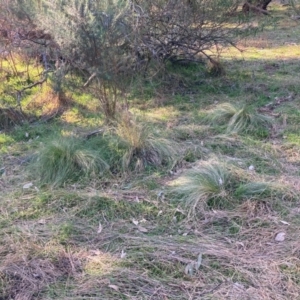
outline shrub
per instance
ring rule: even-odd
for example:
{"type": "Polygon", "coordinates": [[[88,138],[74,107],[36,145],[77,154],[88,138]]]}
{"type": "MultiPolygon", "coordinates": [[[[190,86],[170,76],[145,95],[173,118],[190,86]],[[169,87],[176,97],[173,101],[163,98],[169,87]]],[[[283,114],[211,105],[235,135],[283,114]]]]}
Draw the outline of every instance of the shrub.
{"type": "MultiPolygon", "coordinates": [[[[223,45],[232,45],[244,33],[249,34],[242,29],[243,24],[248,23],[248,18],[233,19],[229,12],[238,7],[237,1],[226,0],[169,1],[153,0],[130,1],[108,0],[97,1],[77,0],[58,0],[54,1],[44,0],[37,1],[33,0],[22,1],[13,0],[1,4],[0,17],[4,24],[11,24],[13,28],[15,32],[23,33],[22,38],[40,46],[37,50],[42,57],[45,69],[51,72],[52,81],[55,89],[61,90],[67,74],[73,73],[80,76],[86,89],[99,99],[103,112],[108,120],[115,119],[120,103],[126,102],[126,96],[132,83],[138,77],[155,76],[161,70],[165,71],[167,63],[178,65],[187,65],[191,63],[202,63],[203,59],[211,61],[210,73],[216,75],[222,74],[224,70],[221,64],[211,58],[207,50],[223,45]],[[15,19],[14,25],[10,23],[10,19],[15,19]],[[10,18],[5,17],[10,11],[10,18]],[[28,28],[23,25],[29,23],[28,28]]],[[[23,51],[29,47],[21,47],[23,51]]]]}

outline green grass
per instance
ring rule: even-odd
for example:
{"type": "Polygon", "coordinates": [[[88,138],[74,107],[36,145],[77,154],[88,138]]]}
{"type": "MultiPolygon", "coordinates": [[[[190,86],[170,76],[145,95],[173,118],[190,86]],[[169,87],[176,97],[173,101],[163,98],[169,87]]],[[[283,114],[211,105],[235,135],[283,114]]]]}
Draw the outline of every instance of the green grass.
{"type": "MultiPolygon", "coordinates": [[[[39,73],[43,70],[41,68],[39,69],[32,61],[27,63],[22,60],[22,58],[17,55],[13,55],[2,61],[0,73],[1,82],[0,87],[1,99],[0,106],[14,106],[17,104],[16,99],[16,89],[20,90],[24,87],[31,84],[35,81],[35,78],[39,77],[39,73]]],[[[28,102],[33,95],[38,92],[39,87],[35,87],[32,89],[26,90],[23,94],[23,103],[28,102]]]]}
{"type": "Polygon", "coordinates": [[[228,134],[236,134],[245,133],[249,132],[257,134],[259,136],[268,137],[268,131],[272,122],[271,118],[261,114],[257,113],[252,107],[248,106],[244,106],[240,107],[229,103],[224,103],[219,105],[212,111],[208,117],[211,120],[212,124],[224,126],[226,128],[225,132],[228,134]]]}
{"type": "Polygon", "coordinates": [[[270,194],[271,190],[270,186],[268,183],[260,182],[249,182],[251,183],[242,184],[237,188],[235,192],[235,196],[242,198],[251,199],[251,198],[262,199],[270,194]]]}
{"type": "Polygon", "coordinates": [[[0,142],[1,148],[6,145],[9,145],[13,143],[14,141],[14,139],[6,134],[5,133],[1,133],[3,134],[0,134],[0,142]]]}
{"type": "Polygon", "coordinates": [[[95,151],[86,148],[82,145],[84,142],[71,137],[62,138],[62,137],[57,140],[50,142],[40,149],[35,160],[34,169],[37,172],[39,180],[41,184],[48,184],[54,186],[60,186],[69,181],[79,180],[82,177],[92,176],[93,177],[100,177],[109,170],[109,165],[101,158],[101,154],[95,151]]]}

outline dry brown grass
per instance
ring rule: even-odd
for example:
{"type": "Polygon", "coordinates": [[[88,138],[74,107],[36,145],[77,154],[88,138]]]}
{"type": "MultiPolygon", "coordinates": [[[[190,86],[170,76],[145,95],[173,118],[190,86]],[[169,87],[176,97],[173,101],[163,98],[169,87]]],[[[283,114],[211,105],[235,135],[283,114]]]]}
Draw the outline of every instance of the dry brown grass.
{"type": "Polygon", "coordinates": [[[44,288],[64,275],[64,272],[59,268],[55,266],[52,262],[47,259],[31,259],[25,258],[20,261],[13,261],[8,264],[1,267],[1,274],[3,274],[5,281],[4,295],[7,299],[30,300],[44,288]]]}
{"type": "MultiPolygon", "coordinates": [[[[295,250],[295,242],[290,245],[274,243],[274,236],[279,229],[275,226],[261,231],[255,235],[246,230],[241,235],[247,240],[243,242],[221,238],[209,238],[198,233],[198,237],[193,239],[193,242],[187,240],[183,243],[173,238],[163,237],[156,239],[128,236],[122,236],[127,242],[127,251],[137,251],[134,249],[146,249],[140,254],[144,261],[145,265],[150,264],[164,267],[165,272],[170,272],[169,277],[174,272],[178,271],[178,279],[168,278],[169,282],[167,286],[160,287],[160,293],[156,294],[155,282],[148,282],[148,290],[148,297],[154,299],[163,299],[163,295],[175,299],[183,299],[184,295],[188,295],[188,299],[196,299],[203,296],[203,300],[213,296],[217,299],[238,299],[242,297],[248,299],[292,299],[300,296],[298,286],[289,275],[284,275],[280,267],[285,266],[290,267],[292,263],[295,268],[300,268],[300,259],[296,257],[285,259],[282,253],[286,253],[286,248],[290,246],[295,250]],[[198,257],[200,251],[203,256],[203,264],[195,275],[189,278],[184,273],[185,266],[198,257]],[[166,288],[171,285],[172,291],[166,288]],[[184,292],[179,290],[184,287],[184,292]]],[[[124,285],[120,277],[115,284],[125,291],[131,287],[124,285]]],[[[136,269],[137,274],[132,278],[127,274],[129,280],[139,277],[139,273],[136,269]]],[[[143,288],[135,282],[135,289],[143,288]]],[[[132,256],[132,263],[135,264],[136,256],[132,256]]]]}
{"type": "Polygon", "coordinates": [[[69,106],[72,101],[69,96],[62,92],[58,93],[54,92],[50,87],[46,86],[42,88],[42,89],[24,108],[25,111],[33,111],[38,112],[38,117],[44,120],[48,120],[58,115],[63,113],[69,106]]]}
{"type": "Polygon", "coordinates": [[[72,253],[63,249],[63,247],[48,247],[48,249],[43,247],[39,244],[33,242],[30,238],[23,236],[24,239],[19,241],[8,241],[7,239],[5,243],[14,242],[14,244],[8,244],[4,247],[0,247],[0,256],[1,260],[0,275],[4,283],[1,291],[4,299],[30,300],[39,298],[39,294],[50,285],[66,277],[70,277],[74,276],[80,272],[82,267],[81,257],[76,253],[72,253]],[[46,253],[46,249],[51,251],[46,253]]]}
{"type": "MultiPolygon", "coordinates": [[[[148,221],[142,225],[148,228],[148,233],[139,232],[129,219],[103,223],[103,231],[97,235],[97,226],[92,227],[82,220],[70,216],[76,224],[77,232],[68,243],[68,250],[63,246],[54,242],[52,237],[55,232],[54,224],[60,224],[68,220],[53,218],[35,221],[24,221],[16,223],[18,237],[4,239],[5,245],[0,248],[1,269],[0,274],[5,283],[5,297],[16,299],[53,299],[47,297],[47,291],[58,288],[60,281],[64,282],[64,278],[70,278],[65,284],[66,293],[61,291],[60,299],[93,299],[101,295],[102,299],[118,299],[122,296],[129,299],[233,299],[298,299],[299,295],[298,275],[300,270],[300,249],[297,240],[299,229],[293,225],[289,226],[281,222],[280,216],[267,203],[248,200],[234,211],[208,211],[204,219],[195,222],[191,221],[173,225],[180,228],[177,234],[171,236],[167,233],[152,235],[159,225],[148,221]],[[196,259],[201,252],[203,258],[200,269],[192,275],[185,274],[185,267],[196,259]],[[232,235],[225,233],[233,221],[239,219],[239,233],[232,235]],[[276,242],[274,238],[278,232],[286,232],[285,242],[276,242]],[[123,250],[126,254],[125,258],[120,258],[123,250]],[[215,230],[216,226],[222,226],[222,230],[215,230]]],[[[72,215],[77,209],[68,212],[72,215]]]]}

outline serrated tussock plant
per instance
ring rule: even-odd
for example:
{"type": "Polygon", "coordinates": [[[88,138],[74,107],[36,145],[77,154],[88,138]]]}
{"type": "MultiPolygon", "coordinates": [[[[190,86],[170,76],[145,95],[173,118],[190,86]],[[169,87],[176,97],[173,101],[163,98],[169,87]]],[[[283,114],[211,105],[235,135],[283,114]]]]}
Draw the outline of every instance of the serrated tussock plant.
{"type": "Polygon", "coordinates": [[[195,169],[189,170],[175,181],[170,191],[175,194],[177,198],[181,201],[188,210],[190,215],[194,215],[198,209],[203,210],[207,204],[207,201],[212,199],[221,198],[225,199],[228,193],[227,188],[229,178],[229,174],[225,168],[221,165],[216,163],[208,163],[200,166],[195,169]]]}
{"type": "Polygon", "coordinates": [[[226,126],[226,133],[244,133],[256,130],[260,128],[269,128],[270,124],[272,123],[272,119],[269,117],[258,113],[249,106],[241,106],[235,105],[228,103],[224,103],[219,105],[211,112],[210,116],[210,120],[213,125],[222,125],[226,126]]]}
{"type": "Polygon", "coordinates": [[[99,177],[109,170],[109,166],[102,158],[99,152],[89,149],[84,147],[81,140],[71,137],[61,138],[44,145],[42,149],[38,152],[37,157],[34,163],[34,168],[42,184],[49,184],[53,186],[60,186],[69,181],[76,181],[83,177],[99,177]]]}
{"type": "Polygon", "coordinates": [[[127,116],[122,116],[117,124],[115,132],[120,141],[120,147],[123,147],[122,166],[124,171],[132,170],[139,171],[143,170],[147,166],[161,166],[166,165],[174,161],[177,153],[177,148],[175,142],[169,140],[161,137],[149,126],[141,123],[134,119],[127,116]]]}

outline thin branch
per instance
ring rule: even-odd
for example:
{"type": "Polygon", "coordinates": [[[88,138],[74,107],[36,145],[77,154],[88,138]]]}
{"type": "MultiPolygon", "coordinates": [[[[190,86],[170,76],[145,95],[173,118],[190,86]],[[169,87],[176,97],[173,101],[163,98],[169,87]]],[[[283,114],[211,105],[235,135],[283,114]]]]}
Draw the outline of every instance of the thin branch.
{"type": "Polygon", "coordinates": [[[44,78],[43,79],[32,84],[27,86],[20,90],[16,90],[20,93],[21,93],[28,89],[30,89],[38,85],[42,85],[47,79],[46,77],[44,78]]]}
{"type": "Polygon", "coordinates": [[[42,85],[47,79],[46,75],[42,80],[36,82],[21,89],[22,90],[17,90],[16,88],[17,94],[17,103],[20,110],[22,112],[21,100],[21,96],[24,91],[32,88],[38,85],[42,85]]]}
{"type": "Polygon", "coordinates": [[[83,86],[83,87],[87,87],[94,78],[95,78],[97,74],[95,71],[88,79],[84,85],[83,86]]]}

